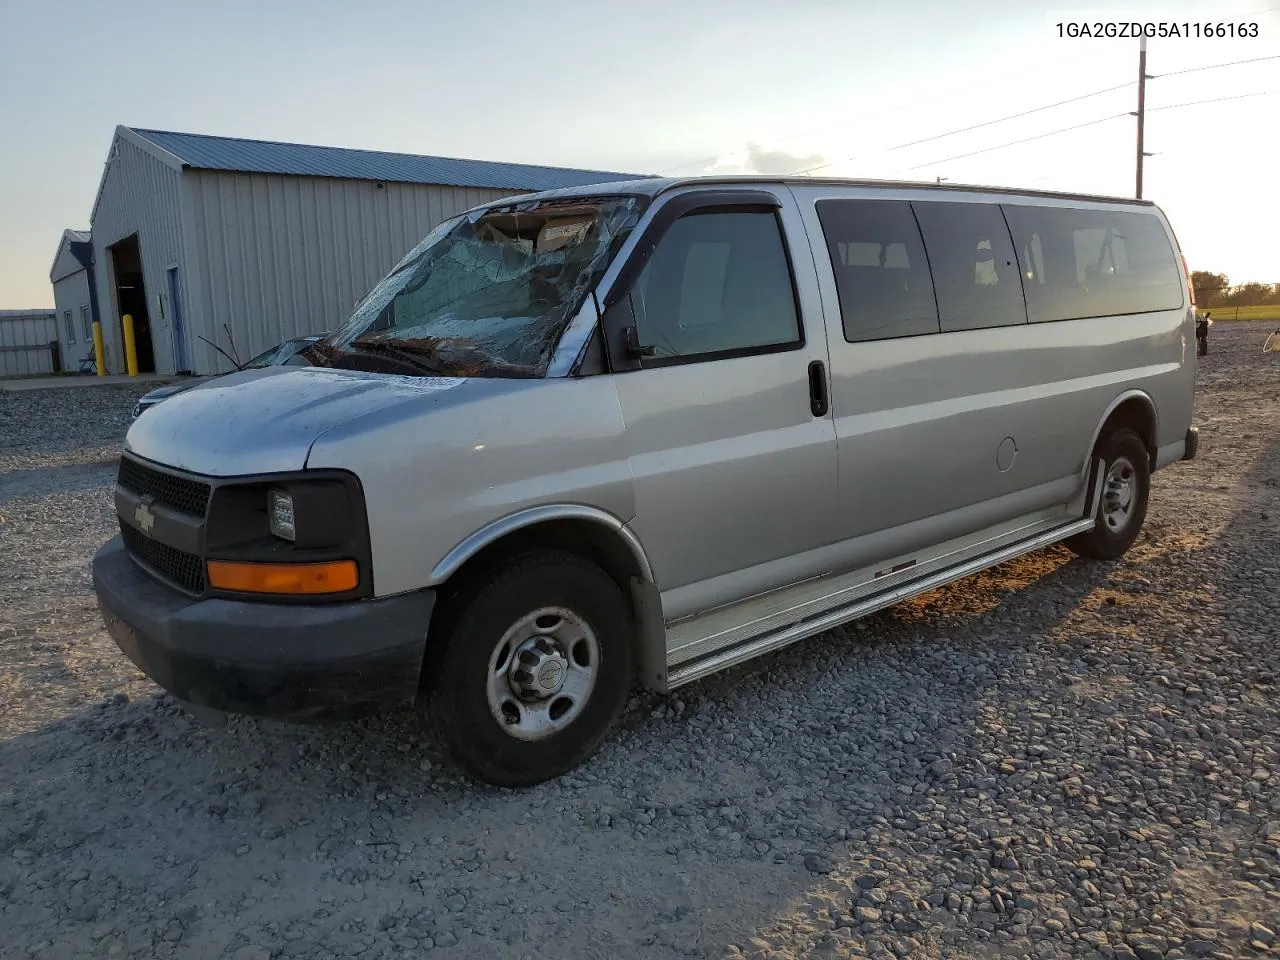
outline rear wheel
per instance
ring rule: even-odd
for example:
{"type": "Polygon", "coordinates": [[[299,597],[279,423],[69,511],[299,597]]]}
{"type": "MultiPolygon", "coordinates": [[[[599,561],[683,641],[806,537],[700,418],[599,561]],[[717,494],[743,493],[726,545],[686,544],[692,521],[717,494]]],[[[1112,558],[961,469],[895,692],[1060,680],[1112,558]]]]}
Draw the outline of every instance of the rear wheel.
{"type": "Polygon", "coordinates": [[[1103,437],[1093,456],[1095,464],[1091,472],[1091,491],[1097,474],[1096,460],[1102,459],[1103,486],[1094,529],[1067,539],[1066,545],[1080,556],[1091,559],[1114,560],[1122,556],[1136,539],[1144,522],[1148,504],[1150,481],[1150,461],[1146,447],[1135,432],[1127,427],[1111,431],[1103,437]]]}
{"type": "Polygon", "coordinates": [[[553,778],[580,764],[596,750],[625,706],[632,680],[633,625],[629,606],[615,581],[593,564],[571,554],[547,552],[523,556],[498,567],[461,597],[439,657],[423,666],[426,691],[422,710],[427,724],[446,750],[475,777],[498,786],[525,786],[553,778]]]}

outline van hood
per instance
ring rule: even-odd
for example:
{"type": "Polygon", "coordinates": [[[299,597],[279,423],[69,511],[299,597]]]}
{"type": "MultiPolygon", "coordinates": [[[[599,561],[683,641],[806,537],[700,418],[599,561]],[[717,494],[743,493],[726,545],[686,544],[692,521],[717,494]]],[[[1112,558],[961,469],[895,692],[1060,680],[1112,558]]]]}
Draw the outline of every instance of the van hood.
{"type": "Polygon", "coordinates": [[[537,381],[472,378],[403,376],[315,367],[278,367],[238,372],[196,385],[165,400],[134,421],[125,438],[125,450],[141,458],[196,473],[215,476],[230,476],[303,470],[313,443],[327,430],[367,417],[415,415],[432,406],[453,405],[465,394],[474,397],[526,387],[537,381]]]}
{"type": "Polygon", "coordinates": [[[156,402],[168,398],[192,388],[197,384],[193,382],[178,382],[153,389],[142,396],[139,400],[147,403],[156,402]]]}

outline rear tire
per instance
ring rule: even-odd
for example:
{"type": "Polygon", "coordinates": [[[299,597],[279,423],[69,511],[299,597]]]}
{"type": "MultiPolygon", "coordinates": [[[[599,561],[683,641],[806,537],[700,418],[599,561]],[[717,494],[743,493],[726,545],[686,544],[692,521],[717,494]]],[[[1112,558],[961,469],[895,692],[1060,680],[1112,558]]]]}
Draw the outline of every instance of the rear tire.
{"type": "Polygon", "coordinates": [[[1147,512],[1150,486],[1150,461],[1148,452],[1141,438],[1130,428],[1110,430],[1102,439],[1093,453],[1089,490],[1093,491],[1097,476],[1096,460],[1103,459],[1102,472],[1104,486],[1093,529],[1065,540],[1066,546],[1081,557],[1096,560],[1116,560],[1125,554],[1139,534],[1147,512]]]}
{"type": "Polygon", "coordinates": [[[423,719],[436,740],[470,774],[495,786],[525,787],[554,778],[581,764],[597,749],[625,707],[633,677],[634,626],[630,608],[616,582],[596,565],[567,552],[537,552],[507,561],[479,580],[457,603],[455,616],[447,618],[443,645],[429,647],[424,676],[423,719]]]}

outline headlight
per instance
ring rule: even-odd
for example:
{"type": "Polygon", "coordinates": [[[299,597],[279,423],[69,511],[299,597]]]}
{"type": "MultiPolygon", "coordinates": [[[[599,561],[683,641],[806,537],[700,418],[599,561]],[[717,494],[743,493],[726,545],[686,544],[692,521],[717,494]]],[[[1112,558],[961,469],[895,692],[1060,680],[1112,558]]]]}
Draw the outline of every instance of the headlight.
{"type": "Polygon", "coordinates": [[[278,489],[271,489],[268,495],[269,528],[271,533],[276,536],[289,541],[296,541],[294,505],[292,497],[289,493],[278,489]]]}
{"type": "Polygon", "coordinates": [[[367,516],[362,488],[356,475],[342,470],[305,470],[291,475],[281,474],[228,478],[214,483],[204,528],[204,555],[211,590],[258,599],[273,594],[275,602],[338,602],[372,595],[372,570],[367,516]]]}

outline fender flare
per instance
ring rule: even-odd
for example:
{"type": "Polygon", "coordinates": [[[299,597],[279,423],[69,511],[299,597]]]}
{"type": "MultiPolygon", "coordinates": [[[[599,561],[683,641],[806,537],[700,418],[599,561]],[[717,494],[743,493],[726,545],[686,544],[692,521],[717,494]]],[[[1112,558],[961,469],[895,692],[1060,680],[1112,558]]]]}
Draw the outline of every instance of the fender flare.
{"type": "Polygon", "coordinates": [[[617,535],[636,561],[642,580],[653,583],[653,570],[641,543],[624,521],[609,512],[583,504],[547,504],[520,510],[491,522],[468,536],[448,551],[432,570],[431,581],[435,585],[446,580],[479,551],[513,532],[541,523],[562,520],[578,520],[598,524],[617,535]]]}
{"type": "Polygon", "coordinates": [[[1159,420],[1157,407],[1149,394],[1142,390],[1136,389],[1127,389],[1114,398],[1104,411],[1096,425],[1090,442],[1086,450],[1086,454],[1080,476],[1087,478],[1089,470],[1092,464],[1093,455],[1105,424],[1119,407],[1126,402],[1133,399],[1141,399],[1152,417],[1154,438],[1158,438],[1159,420]]]}

